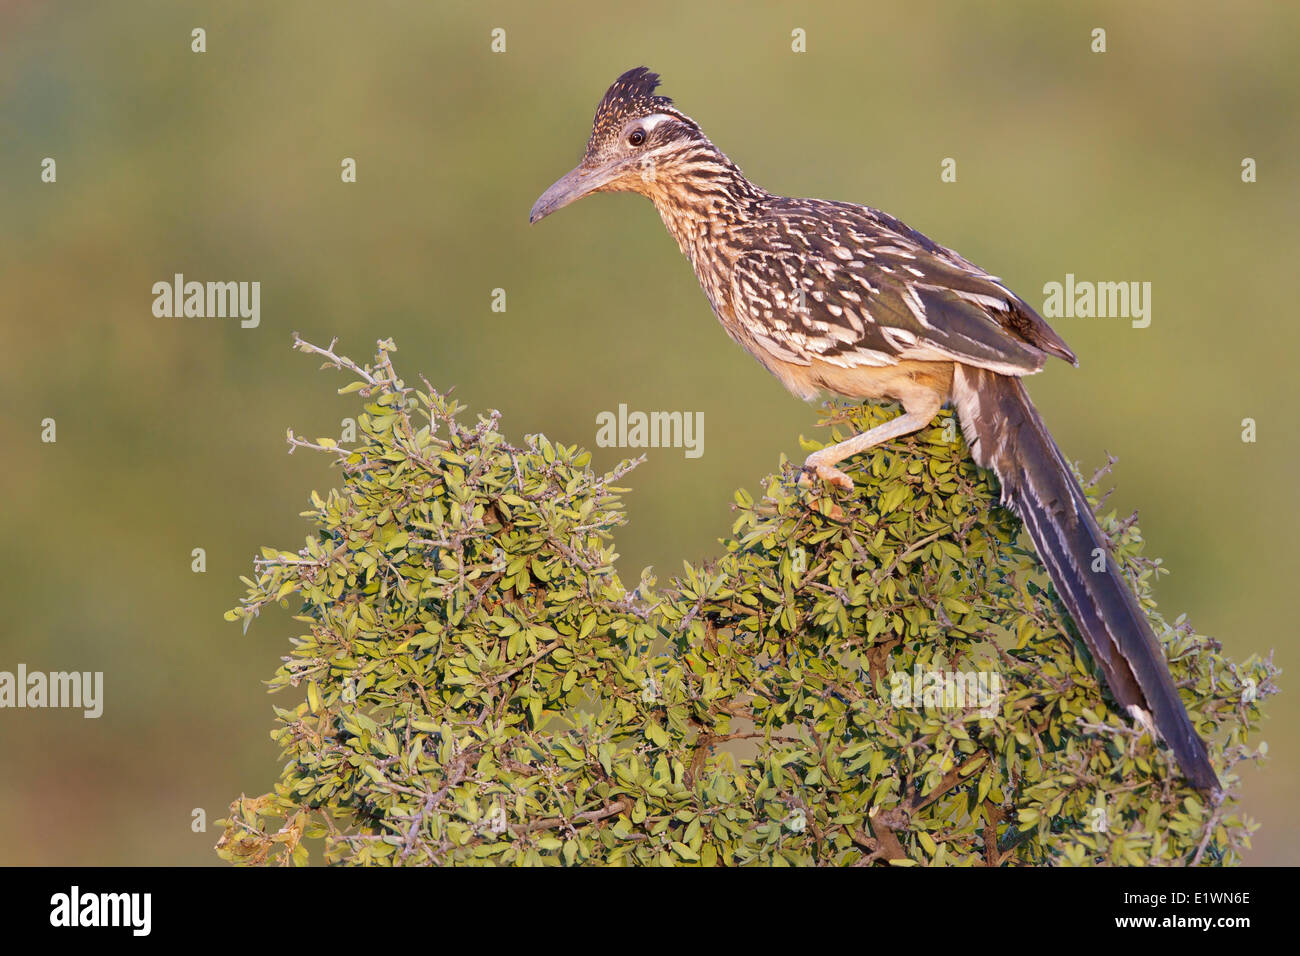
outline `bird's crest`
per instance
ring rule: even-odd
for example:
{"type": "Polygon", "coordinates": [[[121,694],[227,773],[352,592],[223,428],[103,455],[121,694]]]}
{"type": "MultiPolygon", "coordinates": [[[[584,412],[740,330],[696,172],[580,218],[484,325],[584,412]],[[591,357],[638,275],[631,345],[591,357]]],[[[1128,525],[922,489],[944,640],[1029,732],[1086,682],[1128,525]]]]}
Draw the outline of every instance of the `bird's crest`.
{"type": "Polygon", "coordinates": [[[611,139],[618,137],[627,119],[659,113],[667,114],[693,127],[699,128],[696,123],[673,106],[671,98],[654,93],[660,82],[660,76],[642,65],[622,73],[607,90],[597,108],[594,119],[589,154],[597,151],[611,139]]]}

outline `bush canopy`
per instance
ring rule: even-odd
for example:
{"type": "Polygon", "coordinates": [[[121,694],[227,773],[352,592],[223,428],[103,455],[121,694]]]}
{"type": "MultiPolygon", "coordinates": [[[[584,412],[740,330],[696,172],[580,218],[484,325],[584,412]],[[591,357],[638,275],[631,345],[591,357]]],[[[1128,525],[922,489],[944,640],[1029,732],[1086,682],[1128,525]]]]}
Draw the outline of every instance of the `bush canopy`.
{"type": "MultiPolygon", "coordinates": [[[[1117,709],[1012,515],[998,507],[996,481],[973,465],[952,416],[847,462],[852,492],[799,485],[798,468],[784,461],[757,497],[737,492],[732,529],[717,559],[692,565],[662,587],[647,570],[630,590],[615,571],[614,533],[624,519],[621,483],[636,461],[598,475],[586,451],[531,434],[517,447],[502,437],[497,412],[465,423],[463,409],[428,385],[408,387],[394,370],[390,340],[366,366],[295,337],[295,345],[355,379],[340,391],[363,399],[355,441],[288,439],[334,458],[342,486],[311,498],[312,533],[298,552],[264,548],[232,619],[247,624],[268,604],[292,605],[302,630],[269,685],[286,700],[272,734],[287,760],[272,792],[233,802],[217,852],[232,863],[437,864],[817,865],[1236,864],[1256,825],[1236,811],[1237,764],[1266,753],[1254,736],[1277,672],[1269,658],[1234,663],[1182,618],[1166,624],[1150,596],[1160,563],[1144,556],[1137,524],[1106,513],[1098,516],[1161,641],[1193,722],[1208,742],[1227,795],[1216,806],[1184,781],[1170,752],[1117,709]]],[[[830,404],[825,422],[848,436],[892,416],[890,408],[830,404]]]]}

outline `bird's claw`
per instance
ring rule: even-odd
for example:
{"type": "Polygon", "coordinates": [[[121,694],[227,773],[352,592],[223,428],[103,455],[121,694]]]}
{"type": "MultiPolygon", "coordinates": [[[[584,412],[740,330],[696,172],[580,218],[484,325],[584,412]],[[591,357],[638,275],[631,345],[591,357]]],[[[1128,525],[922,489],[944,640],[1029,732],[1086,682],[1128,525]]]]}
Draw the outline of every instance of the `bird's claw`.
{"type": "Polygon", "coordinates": [[[850,490],[854,487],[852,479],[844,472],[832,465],[820,463],[809,458],[802,467],[798,483],[809,486],[814,480],[822,480],[844,490],[850,490]]]}

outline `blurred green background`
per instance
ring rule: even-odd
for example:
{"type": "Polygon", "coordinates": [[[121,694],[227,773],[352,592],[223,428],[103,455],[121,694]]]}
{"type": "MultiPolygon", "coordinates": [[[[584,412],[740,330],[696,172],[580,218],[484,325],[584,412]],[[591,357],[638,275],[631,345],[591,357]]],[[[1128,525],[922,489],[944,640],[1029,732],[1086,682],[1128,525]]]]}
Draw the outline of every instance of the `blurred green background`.
{"type": "MultiPolygon", "coordinates": [[[[279,773],[266,680],[297,629],[287,613],[264,615],[246,634],[223,621],[258,546],[300,547],[308,492],[337,482],[323,457],[286,454],[285,427],[309,436],[335,434],[356,402],[333,391],[348,380],[289,349],[291,330],[365,361],[379,337],[395,336],[407,379],[421,372],[478,410],[500,408],[506,432],[594,445],[596,412],[617,409],[704,411],[704,457],[657,449],[629,479],[629,524],[619,537],[625,579],[653,564],[662,575],[715,552],[736,486],[752,488],[815,431],[815,409],[797,401],[721,332],[692,274],[647,201],[629,195],[593,197],[531,228],[526,215],[537,194],[579,159],[597,100],[619,72],[643,62],[664,75],[664,88],[753,179],[775,192],[863,202],[889,211],[997,274],[1032,303],[1069,272],[1081,279],[1152,282],[1153,323],[1141,330],[1122,319],[1054,319],[1082,364],[1053,363],[1030,387],[1062,447],[1088,471],[1117,454],[1115,507],[1140,511],[1150,550],[1172,570],[1157,591],[1167,617],[1184,613],[1238,658],[1275,649],[1284,670],[1298,662],[1286,601],[1298,568],[1295,275],[1300,243],[1300,7],[1269,2],[1042,5],[1038,3],[593,3],[7,3],[0,7],[0,577],[0,668],[104,670],[106,713],[97,721],[66,711],[0,711],[0,863],[214,864],[215,821],[237,794],[267,791],[279,773]],[[261,281],[261,327],[245,330],[235,320],[154,318],[151,285],[180,272],[192,279],[261,281]],[[340,183],[341,158],[356,157],[359,182],[340,183]],[[207,53],[190,53],[191,28],[207,29],[207,53]],[[1242,157],[1257,159],[1259,182],[1242,184],[1242,157]],[[1090,53],[1092,28],[1106,28],[1108,52],[1090,53]],[[58,183],[40,182],[42,158],[56,158],[58,183]],[[940,182],[942,158],[957,159],[958,182],[940,182]],[[43,418],[57,419],[57,444],[39,441],[43,418]],[[1244,417],[1258,421],[1258,443],[1241,442],[1244,417]],[[207,549],[207,573],[190,571],[194,547],[207,549]],[[208,832],[191,832],[192,809],[207,811],[208,832]],[[806,30],[807,53],[791,52],[793,29],[806,30]],[[490,310],[495,288],[507,290],[507,311],[490,310]],[[489,48],[496,27],[506,30],[506,53],[489,48]]],[[[1270,764],[1247,775],[1245,806],[1263,825],[1250,860],[1274,864],[1300,860],[1293,796],[1300,787],[1296,697],[1270,703],[1270,764]]],[[[608,468],[626,453],[598,448],[595,463],[608,468]]]]}

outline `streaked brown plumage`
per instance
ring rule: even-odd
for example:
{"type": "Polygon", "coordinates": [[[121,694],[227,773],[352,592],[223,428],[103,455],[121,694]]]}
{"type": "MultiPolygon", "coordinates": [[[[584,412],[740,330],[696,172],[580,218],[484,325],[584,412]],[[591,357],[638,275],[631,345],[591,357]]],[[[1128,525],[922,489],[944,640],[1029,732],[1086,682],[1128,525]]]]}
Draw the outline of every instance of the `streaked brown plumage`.
{"type": "Polygon", "coordinates": [[[1050,355],[1076,363],[1074,353],[1033,309],[990,274],[883,212],[849,203],[775,196],[752,183],[668,98],[654,94],[659,78],[641,66],[624,74],[608,89],[597,110],[584,160],[540,197],[529,216],[533,222],[593,191],[633,191],[649,197],[693,268],[723,328],[795,394],[811,400],[823,389],[850,397],[899,401],[904,413],[881,426],[810,455],[804,467],[811,474],[848,489],[853,484],[837,462],[925,426],[945,403],[954,405],[975,460],[998,476],[1004,500],[1024,521],[1059,595],[1121,704],[1154,726],[1172,748],[1186,776],[1200,790],[1217,792],[1219,784],[1203,742],[1190,721],[1144,613],[1108,553],[1104,571],[1093,572],[1094,550],[1107,546],[1081,488],[1029,399],[1019,377],[1040,371],[1050,355]]]}

